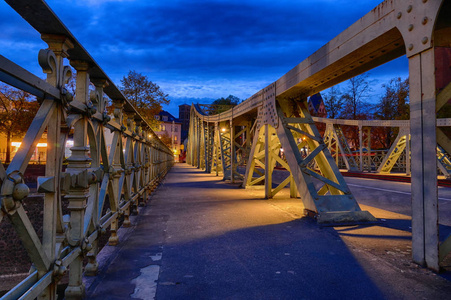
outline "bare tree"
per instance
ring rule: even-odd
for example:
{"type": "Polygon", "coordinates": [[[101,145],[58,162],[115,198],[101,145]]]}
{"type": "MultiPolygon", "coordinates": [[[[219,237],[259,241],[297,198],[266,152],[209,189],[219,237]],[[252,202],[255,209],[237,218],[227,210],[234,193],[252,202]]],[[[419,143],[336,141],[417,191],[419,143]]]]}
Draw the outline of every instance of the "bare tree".
{"type": "Polygon", "coordinates": [[[329,89],[329,91],[322,96],[324,105],[325,106],[328,118],[330,118],[334,119],[340,117],[344,108],[344,100],[339,88],[336,86],[334,86],[329,89]]]}
{"type": "Polygon", "coordinates": [[[372,90],[370,84],[368,80],[368,74],[362,74],[349,79],[348,84],[347,91],[343,95],[343,99],[345,107],[343,113],[343,117],[347,119],[351,119],[355,120],[360,119],[368,119],[368,108],[369,106],[366,100],[370,97],[370,94],[372,90]]]}
{"type": "MultiPolygon", "coordinates": [[[[382,87],[386,90],[375,107],[374,118],[385,120],[407,120],[410,118],[409,95],[409,79],[407,78],[403,80],[399,77],[390,80],[388,84],[384,84],[382,87]]],[[[380,141],[384,148],[388,148],[394,140],[397,133],[398,129],[388,127],[384,127],[383,134],[379,135],[380,141]]]]}
{"type": "MultiPolygon", "coordinates": [[[[370,97],[371,90],[370,84],[368,80],[369,74],[363,74],[355,77],[351,78],[348,82],[347,92],[343,93],[344,109],[341,116],[346,119],[361,120],[367,119],[370,117],[369,110],[370,106],[366,100],[370,97]]],[[[342,128],[349,141],[351,139],[351,147],[355,149],[359,149],[359,135],[358,128],[354,126],[350,127],[344,126],[342,128]]]]}

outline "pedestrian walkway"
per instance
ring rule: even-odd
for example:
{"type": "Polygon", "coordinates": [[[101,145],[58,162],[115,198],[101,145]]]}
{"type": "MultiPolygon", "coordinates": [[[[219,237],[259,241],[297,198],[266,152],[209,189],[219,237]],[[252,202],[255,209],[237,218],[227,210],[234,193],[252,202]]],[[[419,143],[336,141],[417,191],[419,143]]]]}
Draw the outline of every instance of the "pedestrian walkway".
{"type": "Polygon", "coordinates": [[[118,247],[105,246],[100,257],[101,272],[97,277],[87,279],[87,299],[212,299],[447,299],[451,293],[451,283],[440,276],[410,263],[408,250],[410,234],[401,228],[409,221],[399,215],[380,210],[371,210],[374,216],[395,222],[398,229],[386,226],[327,228],[320,228],[312,218],[301,218],[303,209],[299,199],[290,199],[288,190],[271,200],[263,200],[264,190],[247,190],[223,181],[217,177],[185,164],[176,164],[146,206],[142,208],[140,215],[132,219],[133,227],[120,230],[122,242],[118,247]],[[395,247],[392,254],[383,252],[386,247],[395,247]]]}

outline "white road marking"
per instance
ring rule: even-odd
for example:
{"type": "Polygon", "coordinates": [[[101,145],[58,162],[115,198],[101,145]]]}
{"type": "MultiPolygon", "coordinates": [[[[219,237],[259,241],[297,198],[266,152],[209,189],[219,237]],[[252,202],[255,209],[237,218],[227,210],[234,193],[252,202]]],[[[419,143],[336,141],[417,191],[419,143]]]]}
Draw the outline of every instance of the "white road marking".
{"type": "Polygon", "coordinates": [[[157,286],[157,281],[159,276],[160,266],[158,265],[151,265],[140,270],[141,274],[130,282],[135,285],[134,293],[130,295],[132,299],[133,298],[139,298],[144,300],[148,300],[155,299],[155,297],[157,286]]]}
{"type": "Polygon", "coordinates": [[[162,253],[158,253],[154,254],[156,255],[150,256],[153,261],[157,261],[161,260],[162,256],[162,253]]]}
{"type": "MultiPolygon", "coordinates": [[[[398,191],[394,190],[378,188],[374,187],[365,186],[354,184],[349,184],[348,182],[348,186],[360,187],[361,188],[377,190],[387,192],[397,193],[400,194],[411,195],[411,193],[409,192],[398,191]]],[[[451,199],[447,198],[440,198],[439,196],[438,200],[449,201],[451,201],[451,199]]]]}

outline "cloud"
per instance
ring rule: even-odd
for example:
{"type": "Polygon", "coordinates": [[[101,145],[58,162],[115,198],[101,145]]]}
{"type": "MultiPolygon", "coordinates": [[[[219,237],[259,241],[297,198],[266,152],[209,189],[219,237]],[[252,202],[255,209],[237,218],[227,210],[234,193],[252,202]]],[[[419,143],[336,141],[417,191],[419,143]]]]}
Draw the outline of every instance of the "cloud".
{"type": "MultiPolygon", "coordinates": [[[[210,1],[192,0],[69,0],[65,1],[47,0],[48,4],[98,63],[116,83],[132,69],[146,75],[154,82],[158,84],[173,98],[197,98],[214,99],[232,94],[241,98],[248,97],[270,83],[275,81],[377,5],[381,0],[354,1],[344,0],[305,0],[301,1],[283,0],[214,0],[210,1]]],[[[0,25],[2,29],[2,54],[26,67],[40,72],[37,62],[37,51],[47,46],[39,38],[38,34],[19,16],[3,2],[0,2],[0,25]]],[[[375,70],[374,74],[395,74],[400,71],[399,65],[389,66],[385,69],[375,70]]]]}

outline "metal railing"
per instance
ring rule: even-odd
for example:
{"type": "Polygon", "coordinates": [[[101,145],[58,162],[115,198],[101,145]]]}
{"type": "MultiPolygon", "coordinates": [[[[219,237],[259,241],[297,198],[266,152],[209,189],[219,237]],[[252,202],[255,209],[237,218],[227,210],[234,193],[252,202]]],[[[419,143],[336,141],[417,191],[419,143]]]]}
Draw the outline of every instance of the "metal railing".
{"type": "Polygon", "coordinates": [[[130,213],[147,200],[149,195],[173,164],[173,152],[161,142],[145,121],[98,65],[43,1],[5,1],[15,10],[36,30],[41,34],[41,38],[48,44],[48,49],[39,51],[39,63],[47,77],[45,81],[0,55],[0,80],[35,96],[41,105],[22,141],[19,149],[6,169],[0,163],[1,199],[0,221],[4,218],[9,218],[32,263],[29,275],[0,299],[31,299],[38,298],[55,299],[57,283],[65,276],[69,279],[65,293],[66,299],[80,299],[83,295],[82,274],[95,275],[98,267],[96,259],[100,247],[99,238],[109,230],[109,244],[114,245],[119,242],[117,234],[120,219],[124,219],[121,226],[128,226],[130,213]],[[42,235],[36,231],[22,204],[30,194],[29,186],[24,182],[24,174],[37,144],[44,132],[47,136],[45,175],[37,178],[36,191],[41,197],[43,208],[42,235]],[[65,87],[72,71],[67,62],[76,70],[76,95],[71,95],[65,87]],[[65,146],[69,136],[74,140],[67,159],[67,166],[63,166],[65,146]],[[107,95],[113,105],[108,107],[107,95]]]}

